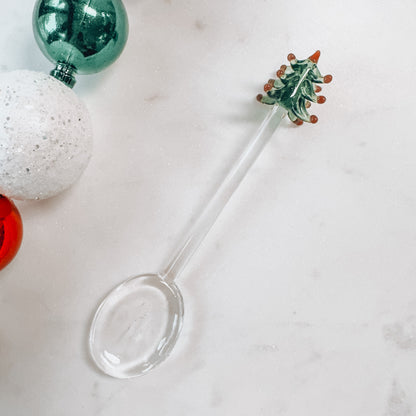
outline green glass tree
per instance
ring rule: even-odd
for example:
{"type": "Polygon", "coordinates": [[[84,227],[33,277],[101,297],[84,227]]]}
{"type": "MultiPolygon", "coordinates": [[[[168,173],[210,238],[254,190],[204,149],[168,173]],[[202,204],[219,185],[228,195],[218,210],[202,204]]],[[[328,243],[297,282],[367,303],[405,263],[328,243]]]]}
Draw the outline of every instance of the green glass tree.
{"type": "Polygon", "coordinates": [[[289,54],[288,59],[290,63],[290,68],[283,64],[276,74],[278,79],[271,79],[265,84],[264,89],[267,95],[258,94],[257,100],[262,103],[269,105],[273,105],[277,104],[286,109],[290,120],[299,125],[303,124],[303,121],[314,123],[318,121],[317,115],[309,115],[307,110],[313,102],[321,104],[326,101],[326,97],[316,95],[316,92],[321,92],[321,87],[315,84],[329,83],[332,79],[331,75],[322,76],[316,65],[320,56],[320,51],[316,51],[312,56],[304,60],[297,60],[294,54],[289,54]]]}

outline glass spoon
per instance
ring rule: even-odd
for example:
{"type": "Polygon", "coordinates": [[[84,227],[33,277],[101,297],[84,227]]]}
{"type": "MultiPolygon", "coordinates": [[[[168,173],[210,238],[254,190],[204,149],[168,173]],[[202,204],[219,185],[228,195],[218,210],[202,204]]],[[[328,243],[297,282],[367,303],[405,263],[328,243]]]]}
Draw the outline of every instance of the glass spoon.
{"type": "Polygon", "coordinates": [[[257,95],[258,101],[272,106],[256,133],[249,142],[230,170],[210,201],[205,207],[171,260],[165,268],[153,274],[144,274],[128,279],[110,292],[98,307],[91,326],[89,340],[90,353],[97,366],[106,374],[121,379],[143,375],[167,358],[178,339],[184,318],[184,302],[180,291],[175,281],[204,238],[250,168],[274,133],[286,113],[292,121],[299,125],[304,121],[317,123],[317,116],[309,115],[306,109],[310,106],[310,101],[321,103],[325,102],[325,97],[315,95],[321,88],[314,84],[331,82],[333,76],[322,77],[316,65],[320,55],[318,51],[306,60],[297,60],[293,54],[289,54],[290,68],[283,65],[277,72],[277,79],[270,81],[263,87],[267,95],[257,95]]]}

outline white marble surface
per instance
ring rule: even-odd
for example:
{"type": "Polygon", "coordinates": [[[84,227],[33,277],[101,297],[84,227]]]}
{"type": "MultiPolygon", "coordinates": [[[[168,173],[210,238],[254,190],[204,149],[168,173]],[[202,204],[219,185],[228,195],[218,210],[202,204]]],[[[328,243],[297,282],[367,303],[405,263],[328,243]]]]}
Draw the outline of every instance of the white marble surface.
{"type": "MultiPolygon", "coordinates": [[[[287,416],[407,416],[416,415],[416,190],[415,83],[416,53],[414,48],[416,3],[409,0],[236,1],[126,0],[131,26],[130,42],[118,64],[100,75],[80,78],[76,90],[87,104],[94,120],[95,144],[93,160],[80,182],[72,190],[48,202],[18,204],[25,222],[25,239],[19,256],[0,276],[0,414],[6,416],[110,416],[123,415],[184,416],[190,415],[287,416]],[[253,99],[290,51],[304,58],[321,48],[320,69],[334,75],[334,82],[323,89],[328,103],[315,109],[320,123],[296,128],[285,122],[255,165],[179,281],[186,303],[186,319],[181,339],[168,361],[143,378],[121,381],[99,374],[87,354],[87,332],[92,315],[103,294],[129,276],[158,269],[165,263],[183,231],[267,111],[253,99]]],[[[37,50],[31,31],[32,0],[1,3],[0,68],[6,70],[21,68],[47,71],[52,67],[37,50]]]]}

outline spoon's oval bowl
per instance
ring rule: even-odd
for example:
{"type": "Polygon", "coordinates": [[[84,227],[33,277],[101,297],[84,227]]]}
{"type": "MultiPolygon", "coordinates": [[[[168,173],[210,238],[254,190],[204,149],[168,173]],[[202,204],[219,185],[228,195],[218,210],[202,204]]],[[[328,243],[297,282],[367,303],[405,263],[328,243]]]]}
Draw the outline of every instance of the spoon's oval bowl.
{"type": "Polygon", "coordinates": [[[177,340],[182,326],[184,310],[183,298],[177,286],[172,282],[165,281],[159,274],[146,274],[129,279],[111,291],[102,302],[96,312],[91,327],[89,339],[90,354],[97,365],[104,373],[117,378],[129,378],[143,375],[165,359],[169,355],[177,340]]]}

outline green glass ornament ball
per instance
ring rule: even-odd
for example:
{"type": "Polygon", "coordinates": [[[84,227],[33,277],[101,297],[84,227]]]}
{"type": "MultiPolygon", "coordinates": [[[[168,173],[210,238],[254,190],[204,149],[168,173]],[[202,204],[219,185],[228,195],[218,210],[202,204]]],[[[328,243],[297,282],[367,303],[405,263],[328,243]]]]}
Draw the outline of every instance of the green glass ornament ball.
{"type": "Polygon", "coordinates": [[[120,55],[126,43],[128,35],[128,17],[121,0],[36,0],[33,16],[33,27],[36,40],[44,55],[53,62],[57,64],[57,70],[63,73],[72,71],[82,74],[89,74],[99,72],[114,62],[120,55]]]}

